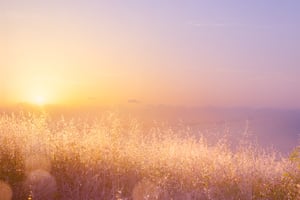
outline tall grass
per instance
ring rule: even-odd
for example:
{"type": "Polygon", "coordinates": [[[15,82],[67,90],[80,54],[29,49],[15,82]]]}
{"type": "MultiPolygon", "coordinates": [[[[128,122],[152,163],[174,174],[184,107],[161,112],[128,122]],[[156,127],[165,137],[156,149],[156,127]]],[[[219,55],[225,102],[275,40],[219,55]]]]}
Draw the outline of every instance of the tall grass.
{"type": "Polygon", "coordinates": [[[20,114],[2,114],[0,118],[0,199],[34,199],[127,199],[141,200],[146,199],[277,199],[300,199],[300,176],[299,155],[296,150],[290,158],[280,158],[275,153],[263,151],[250,144],[242,145],[233,152],[223,139],[213,145],[209,145],[204,137],[196,138],[190,135],[188,131],[174,130],[165,126],[155,126],[150,129],[144,130],[137,121],[119,117],[111,114],[92,120],[79,119],[67,120],[63,119],[55,120],[46,115],[20,114]]]}

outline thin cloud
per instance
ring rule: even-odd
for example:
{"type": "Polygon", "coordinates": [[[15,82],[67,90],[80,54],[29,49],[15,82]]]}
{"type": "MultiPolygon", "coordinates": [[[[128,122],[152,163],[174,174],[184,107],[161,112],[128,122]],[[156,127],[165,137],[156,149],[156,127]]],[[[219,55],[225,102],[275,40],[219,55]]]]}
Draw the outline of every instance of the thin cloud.
{"type": "Polygon", "coordinates": [[[32,13],[27,13],[22,11],[12,10],[7,10],[3,12],[4,16],[9,19],[17,20],[24,19],[28,19],[39,18],[42,16],[32,13]]]}
{"type": "Polygon", "coordinates": [[[129,98],[128,103],[134,104],[138,104],[141,103],[139,100],[135,99],[130,99],[129,98]]]}
{"type": "Polygon", "coordinates": [[[248,28],[263,29],[270,28],[270,26],[264,25],[259,26],[257,25],[246,24],[228,23],[202,23],[192,22],[188,22],[188,24],[195,27],[204,28],[248,28]]]}
{"type": "Polygon", "coordinates": [[[235,26],[233,24],[217,23],[199,23],[189,22],[190,25],[197,27],[209,28],[220,27],[231,27],[235,26]]]}
{"type": "Polygon", "coordinates": [[[96,101],[98,99],[95,97],[88,97],[88,100],[91,101],[96,101]]]}

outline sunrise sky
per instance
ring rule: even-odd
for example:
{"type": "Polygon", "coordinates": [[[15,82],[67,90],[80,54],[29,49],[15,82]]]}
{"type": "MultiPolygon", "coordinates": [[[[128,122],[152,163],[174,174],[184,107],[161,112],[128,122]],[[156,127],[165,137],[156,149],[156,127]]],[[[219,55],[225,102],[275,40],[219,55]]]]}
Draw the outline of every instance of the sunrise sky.
{"type": "Polygon", "coordinates": [[[7,105],[23,102],[42,104],[70,104],[74,105],[93,104],[101,105],[126,103],[130,98],[132,102],[141,102],[145,104],[157,104],[199,106],[244,106],[255,107],[300,108],[300,1],[278,1],[274,0],[264,1],[259,0],[247,1],[234,0],[198,1],[194,0],[176,1],[153,0],[145,1],[122,0],[104,1],[88,0],[84,1],[68,0],[35,1],[29,0],[0,0],[0,105],[7,105]]]}

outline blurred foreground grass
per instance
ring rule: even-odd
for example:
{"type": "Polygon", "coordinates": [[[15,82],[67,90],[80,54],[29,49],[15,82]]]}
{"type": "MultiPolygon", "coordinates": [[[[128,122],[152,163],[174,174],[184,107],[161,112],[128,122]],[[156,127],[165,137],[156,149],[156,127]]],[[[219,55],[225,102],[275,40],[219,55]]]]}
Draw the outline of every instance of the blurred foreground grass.
{"type": "Polygon", "coordinates": [[[132,199],[136,200],[149,199],[246,199],[300,199],[300,165],[298,148],[287,158],[280,157],[274,153],[261,150],[248,143],[241,145],[237,151],[232,151],[222,139],[210,146],[204,137],[195,138],[186,131],[176,130],[162,126],[155,126],[145,131],[136,120],[124,119],[113,114],[108,114],[97,119],[90,120],[80,119],[66,120],[62,117],[57,121],[44,114],[38,115],[22,114],[1,114],[0,119],[0,200],[17,199],[74,199],[132,199]]]}

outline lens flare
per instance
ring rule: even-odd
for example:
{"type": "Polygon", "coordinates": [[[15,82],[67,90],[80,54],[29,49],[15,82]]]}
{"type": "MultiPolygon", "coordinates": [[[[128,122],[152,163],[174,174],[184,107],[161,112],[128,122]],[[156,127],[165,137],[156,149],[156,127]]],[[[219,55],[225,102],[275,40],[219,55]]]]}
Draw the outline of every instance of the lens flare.
{"type": "Polygon", "coordinates": [[[25,183],[30,189],[31,190],[33,199],[53,199],[57,191],[57,186],[55,178],[48,172],[43,170],[39,170],[41,169],[33,171],[28,175],[26,182],[25,183]]]}

